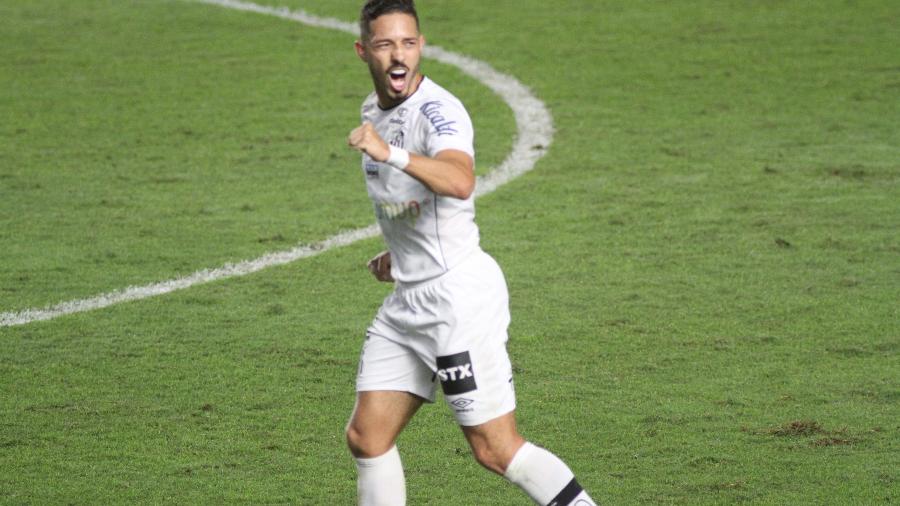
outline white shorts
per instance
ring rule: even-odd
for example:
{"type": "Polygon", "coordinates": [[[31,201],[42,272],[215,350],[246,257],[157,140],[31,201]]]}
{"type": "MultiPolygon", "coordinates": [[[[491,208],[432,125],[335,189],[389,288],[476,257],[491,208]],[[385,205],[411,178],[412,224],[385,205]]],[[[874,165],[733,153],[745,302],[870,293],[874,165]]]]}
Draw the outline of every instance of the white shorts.
{"type": "Polygon", "coordinates": [[[386,298],[367,333],[361,354],[357,379],[357,391],[406,391],[434,403],[436,386],[440,382],[446,400],[460,425],[471,426],[482,424],[515,410],[515,397],[511,365],[506,347],[509,316],[507,287],[501,269],[489,255],[479,251],[439,278],[412,285],[398,284],[393,293],[386,298]]]}

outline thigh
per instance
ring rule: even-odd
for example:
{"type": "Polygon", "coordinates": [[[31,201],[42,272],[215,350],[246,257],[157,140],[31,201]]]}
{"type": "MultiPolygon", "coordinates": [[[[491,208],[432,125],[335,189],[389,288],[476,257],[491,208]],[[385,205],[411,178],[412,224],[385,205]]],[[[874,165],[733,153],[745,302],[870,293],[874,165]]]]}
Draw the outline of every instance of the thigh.
{"type": "Polygon", "coordinates": [[[375,457],[386,453],[394,444],[397,437],[425,400],[409,392],[391,391],[364,391],[357,394],[356,404],[347,429],[349,439],[353,453],[358,457],[375,457]]]}
{"type": "Polygon", "coordinates": [[[512,367],[504,343],[490,340],[480,342],[472,340],[457,339],[454,343],[461,351],[437,357],[437,378],[441,384],[445,401],[453,412],[458,423],[465,427],[481,425],[513,411],[516,406],[515,392],[512,374],[512,367]]]}
{"type": "Polygon", "coordinates": [[[357,392],[378,391],[394,391],[407,392],[433,403],[435,391],[434,372],[410,346],[398,343],[404,336],[392,335],[390,339],[384,334],[394,334],[394,330],[373,325],[369,330],[360,357],[356,386],[357,392]]]}
{"type": "Polygon", "coordinates": [[[436,360],[437,372],[445,398],[460,425],[467,426],[481,425],[513,411],[515,407],[515,394],[510,359],[506,347],[509,318],[508,297],[502,273],[490,257],[485,255],[443,285],[441,294],[446,306],[451,308],[454,323],[446,338],[439,340],[436,360]]]}

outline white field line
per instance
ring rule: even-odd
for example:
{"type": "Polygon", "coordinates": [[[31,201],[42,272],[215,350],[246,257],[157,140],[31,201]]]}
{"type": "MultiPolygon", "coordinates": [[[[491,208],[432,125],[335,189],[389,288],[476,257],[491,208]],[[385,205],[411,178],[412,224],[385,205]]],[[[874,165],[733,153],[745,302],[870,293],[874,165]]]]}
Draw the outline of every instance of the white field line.
{"type": "MultiPolygon", "coordinates": [[[[481,196],[492,192],[504,184],[532,169],[537,161],[544,156],[553,139],[553,121],[547,107],[513,76],[499,72],[484,62],[434,46],[425,47],[424,56],[458,68],[498,94],[513,111],[517,125],[517,137],[512,151],[500,165],[478,180],[476,195],[481,196]]],[[[287,264],[303,258],[307,258],[378,235],[380,231],[376,224],[360,229],[342,232],[316,244],[298,246],[290,250],[270,253],[256,259],[199,271],[187,276],[143,286],[134,286],[80,300],[74,300],[43,308],[0,313],[0,328],[53,319],[61,316],[94,310],[129,301],[134,301],[168,293],[209,282],[247,275],[269,267],[287,264]]],[[[309,26],[339,30],[358,36],[358,26],[354,23],[311,15],[303,11],[292,11],[286,8],[275,8],[234,0],[194,0],[199,2],[237,10],[273,16],[298,22],[309,26]]]]}

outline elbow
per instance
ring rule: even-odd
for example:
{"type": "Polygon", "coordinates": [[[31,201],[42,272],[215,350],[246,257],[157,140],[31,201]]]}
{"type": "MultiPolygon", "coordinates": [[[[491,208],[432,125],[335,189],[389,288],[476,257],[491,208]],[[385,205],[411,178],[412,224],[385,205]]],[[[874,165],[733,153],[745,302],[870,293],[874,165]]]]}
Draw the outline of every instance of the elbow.
{"type": "Polygon", "coordinates": [[[454,197],[463,200],[469,199],[475,192],[477,182],[473,165],[468,164],[460,169],[463,177],[457,178],[454,185],[454,197]]]}
{"type": "Polygon", "coordinates": [[[431,188],[435,192],[445,196],[462,200],[467,200],[474,194],[476,187],[476,178],[474,168],[474,160],[466,153],[451,151],[439,153],[438,161],[444,162],[438,188],[431,188]]]}
{"type": "Polygon", "coordinates": [[[476,182],[473,176],[470,180],[468,177],[465,181],[461,181],[454,185],[449,192],[449,196],[462,200],[468,200],[473,194],[476,187],[476,182]]]}
{"type": "Polygon", "coordinates": [[[465,200],[469,199],[474,193],[476,188],[476,181],[473,177],[468,183],[459,188],[459,194],[458,198],[465,200]]]}

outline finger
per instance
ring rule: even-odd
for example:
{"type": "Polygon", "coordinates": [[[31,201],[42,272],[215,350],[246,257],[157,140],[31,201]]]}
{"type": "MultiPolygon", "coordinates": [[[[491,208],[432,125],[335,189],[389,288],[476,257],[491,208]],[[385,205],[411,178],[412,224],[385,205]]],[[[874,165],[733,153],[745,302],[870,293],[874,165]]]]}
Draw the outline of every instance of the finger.
{"type": "Polygon", "coordinates": [[[361,134],[358,128],[352,131],[348,137],[348,142],[352,145],[358,144],[360,140],[361,136],[361,134]]]}

